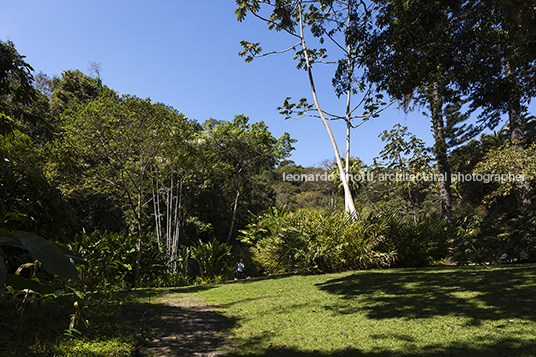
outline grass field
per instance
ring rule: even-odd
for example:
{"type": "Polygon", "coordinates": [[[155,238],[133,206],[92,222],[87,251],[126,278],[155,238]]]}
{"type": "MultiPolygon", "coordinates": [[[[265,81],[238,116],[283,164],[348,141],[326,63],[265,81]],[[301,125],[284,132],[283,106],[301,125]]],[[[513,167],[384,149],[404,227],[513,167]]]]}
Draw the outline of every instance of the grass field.
{"type": "Polygon", "coordinates": [[[240,347],[232,354],[262,356],[406,356],[410,355],[429,356],[536,356],[536,267],[532,265],[511,266],[441,267],[422,269],[377,270],[313,276],[274,276],[209,286],[195,295],[219,306],[224,315],[229,318],[232,341],[240,347]]]}
{"type": "MultiPolygon", "coordinates": [[[[92,318],[91,326],[78,338],[61,337],[69,323],[66,311],[56,311],[57,305],[49,306],[52,310],[42,307],[38,310],[28,309],[20,325],[18,320],[0,320],[0,356],[130,356],[141,346],[147,345],[145,338],[160,332],[149,330],[143,321],[145,316],[156,322],[172,298],[192,294],[214,305],[225,318],[226,332],[233,336],[229,342],[237,346],[230,356],[396,356],[536,356],[536,265],[502,265],[497,266],[443,267],[360,271],[325,275],[280,275],[223,283],[172,289],[146,289],[135,292],[136,298],[120,308],[115,306],[92,318]],[[16,332],[21,325],[21,334],[16,332]]],[[[0,316],[6,319],[14,313],[4,310],[0,316]]],[[[180,331],[181,321],[168,321],[180,331]]],[[[189,312],[175,306],[177,312],[189,312]]]]}

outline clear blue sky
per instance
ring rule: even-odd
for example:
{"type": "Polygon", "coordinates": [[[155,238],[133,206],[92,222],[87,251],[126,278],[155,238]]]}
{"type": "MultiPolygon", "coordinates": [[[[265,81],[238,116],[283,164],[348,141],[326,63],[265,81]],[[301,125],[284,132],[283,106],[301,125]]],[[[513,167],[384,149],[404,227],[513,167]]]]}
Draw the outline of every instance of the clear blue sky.
{"type": "MultiPolygon", "coordinates": [[[[242,113],[250,117],[250,121],[264,121],[275,136],[280,137],[285,131],[297,140],[291,159],[304,166],[318,165],[323,159],[334,159],[333,149],[320,119],[285,120],[276,109],[288,95],[296,99],[306,97],[312,102],[306,72],[296,69],[290,53],[259,58],[248,64],[236,54],[241,50],[240,41],[260,42],[264,50],[278,50],[292,45],[294,41],[284,34],[268,31],[265,24],[251,16],[241,23],[236,21],[234,0],[160,0],[156,1],[122,0],[47,0],[0,0],[0,40],[10,39],[37,72],[41,71],[49,75],[59,75],[66,69],[79,69],[86,73],[90,62],[101,63],[101,76],[105,84],[122,94],[130,94],[171,105],[189,118],[202,122],[210,118],[231,121],[234,115],[242,113]]],[[[379,117],[352,131],[351,154],[370,164],[384,146],[378,135],[398,122],[409,127],[410,131],[431,145],[432,135],[429,119],[417,112],[408,115],[394,108],[386,111],[379,117]]],[[[316,83],[322,105],[330,112],[344,113],[345,99],[337,99],[331,86],[331,77],[335,67],[323,66],[315,69],[316,83]]],[[[343,123],[331,123],[342,155],[344,151],[345,128],[343,123]]]]}

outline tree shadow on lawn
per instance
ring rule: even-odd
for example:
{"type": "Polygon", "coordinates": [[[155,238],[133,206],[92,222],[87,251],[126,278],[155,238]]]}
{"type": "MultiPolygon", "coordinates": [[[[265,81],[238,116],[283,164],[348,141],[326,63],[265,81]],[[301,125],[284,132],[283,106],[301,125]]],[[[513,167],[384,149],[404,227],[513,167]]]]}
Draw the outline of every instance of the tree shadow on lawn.
{"type": "MultiPolygon", "coordinates": [[[[509,357],[534,356],[536,351],[536,341],[531,341],[528,343],[521,344],[515,339],[504,338],[491,343],[474,345],[474,344],[454,342],[448,345],[430,345],[420,348],[413,346],[410,341],[405,347],[404,351],[379,349],[371,352],[366,352],[355,348],[339,349],[328,351],[301,351],[291,346],[284,346],[279,345],[266,348],[263,352],[257,353],[249,353],[248,356],[259,357],[369,357],[402,357],[406,356],[437,357],[449,356],[454,357],[473,357],[477,356],[494,357],[509,357]]],[[[228,356],[243,356],[244,354],[239,351],[229,351],[228,356]]],[[[249,341],[256,344],[266,342],[261,340],[249,341]]]]}
{"type": "Polygon", "coordinates": [[[209,290],[218,287],[218,284],[210,284],[196,285],[179,287],[145,288],[141,288],[133,289],[132,292],[137,296],[143,298],[158,297],[166,295],[170,293],[192,293],[209,290]]]}
{"type": "Polygon", "coordinates": [[[360,272],[340,278],[330,280],[318,285],[319,289],[341,297],[348,304],[342,304],[340,299],[336,305],[324,307],[334,312],[342,314],[365,313],[369,319],[408,318],[428,318],[451,315],[470,318],[475,326],[482,320],[495,320],[520,318],[536,321],[536,265],[520,265],[518,266],[470,267],[446,267],[423,269],[397,269],[360,272]]]}
{"type": "MultiPolygon", "coordinates": [[[[224,284],[231,283],[235,283],[248,284],[266,280],[279,280],[287,278],[291,276],[301,275],[303,274],[286,273],[284,274],[263,275],[261,276],[254,276],[247,279],[239,279],[237,280],[224,282],[224,284]]],[[[308,274],[304,274],[302,275],[306,275],[308,274]]]]}
{"type": "Polygon", "coordinates": [[[331,304],[325,300],[319,307],[337,314],[365,314],[368,318],[377,320],[394,318],[411,319],[422,319],[449,316],[467,317],[467,324],[477,326],[486,321],[505,321],[501,324],[495,324],[495,329],[505,329],[503,336],[485,333],[472,337],[466,336],[452,341],[423,344],[410,334],[403,334],[396,332],[380,332],[370,335],[368,339],[396,341],[393,351],[380,342],[376,349],[365,351],[355,347],[326,351],[330,346],[320,345],[318,351],[304,351],[290,344],[273,343],[273,336],[254,336],[236,341],[242,350],[229,351],[229,356],[286,357],[305,357],[312,356],[341,357],[426,356],[536,356],[536,339],[526,335],[518,338],[506,329],[511,319],[522,319],[536,321],[536,310],[533,305],[536,300],[536,266],[531,265],[515,266],[473,267],[443,267],[424,269],[397,269],[359,272],[340,278],[329,280],[316,286],[321,290],[341,297],[331,304]]]}
{"type": "MultiPolygon", "coordinates": [[[[180,356],[203,355],[233,348],[227,341],[230,336],[223,331],[236,325],[236,320],[225,317],[218,311],[213,310],[217,307],[205,303],[182,289],[161,289],[142,292],[141,296],[148,298],[161,298],[161,301],[145,302],[130,302],[124,312],[128,320],[139,326],[144,342],[136,352],[136,356],[180,356]]],[[[187,289],[189,293],[193,289],[187,289]]]]}

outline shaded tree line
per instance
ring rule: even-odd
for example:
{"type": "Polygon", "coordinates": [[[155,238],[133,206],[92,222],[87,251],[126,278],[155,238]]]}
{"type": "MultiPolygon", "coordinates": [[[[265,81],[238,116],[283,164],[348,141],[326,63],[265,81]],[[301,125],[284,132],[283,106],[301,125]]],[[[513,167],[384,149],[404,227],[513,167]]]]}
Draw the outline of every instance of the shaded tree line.
{"type": "MultiPolygon", "coordinates": [[[[14,231],[32,232],[67,247],[77,240],[76,235],[84,231],[91,237],[112,237],[112,233],[135,237],[134,255],[127,267],[132,270],[131,283],[137,285],[141,282],[140,267],[147,258],[143,248],[151,243],[167,257],[165,273],[177,273],[179,254],[184,248],[215,241],[230,246],[235,243],[237,230],[244,227],[248,211],[258,213],[275,203],[275,191],[263,180],[262,173],[275,167],[289,155],[294,141],[288,134],[276,139],[263,122],[250,123],[248,116],[240,114],[230,121],[208,120],[204,125],[189,119],[171,106],[130,95],[122,95],[105,85],[99,77],[91,77],[78,70],[65,70],[61,76],[52,78],[42,73],[35,75],[32,68],[18,52],[12,42],[2,42],[1,93],[1,132],[2,172],[0,192],[1,227],[14,231]]],[[[15,271],[20,263],[8,259],[7,272],[15,271]]]]}

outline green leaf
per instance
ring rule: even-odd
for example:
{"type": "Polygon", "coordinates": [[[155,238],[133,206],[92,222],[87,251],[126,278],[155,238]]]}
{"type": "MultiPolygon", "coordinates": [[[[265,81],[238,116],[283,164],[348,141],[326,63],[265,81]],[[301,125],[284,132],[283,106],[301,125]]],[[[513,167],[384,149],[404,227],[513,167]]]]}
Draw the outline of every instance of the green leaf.
{"type": "Polygon", "coordinates": [[[60,245],[56,245],[68,258],[73,260],[76,263],[80,264],[89,265],[89,263],[85,260],[81,258],[78,256],[68,248],[64,246],[60,245]]]}
{"type": "Polygon", "coordinates": [[[11,232],[10,232],[4,228],[0,228],[0,245],[5,245],[17,247],[21,248],[25,248],[24,247],[19,236],[11,232]]]}
{"type": "Polygon", "coordinates": [[[41,237],[40,237],[28,232],[17,231],[13,232],[20,237],[25,249],[27,249],[34,258],[40,261],[47,272],[57,275],[65,279],[78,279],[78,273],[74,265],[70,261],[68,257],[54,244],[41,237]]]}
{"type": "Polygon", "coordinates": [[[68,286],[68,287],[79,299],[84,300],[86,293],[71,286],[68,286]]]}
{"type": "Polygon", "coordinates": [[[18,275],[10,274],[5,275],[5,284],[8,285],[13,286],[20,289],[29,289],[40,292],[46,293],[50,293],[54,291],[53,287],[49,285],[42,284],[36,281],[27,279],[22,277],[18,275]]]}

